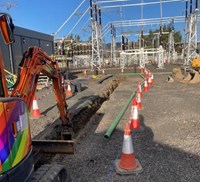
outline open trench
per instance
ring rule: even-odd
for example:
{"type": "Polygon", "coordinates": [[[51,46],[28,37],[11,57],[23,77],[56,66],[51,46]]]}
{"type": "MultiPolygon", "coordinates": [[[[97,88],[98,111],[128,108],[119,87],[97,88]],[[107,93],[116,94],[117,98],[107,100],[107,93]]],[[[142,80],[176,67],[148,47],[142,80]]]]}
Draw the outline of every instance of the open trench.
{"type": "MultiPolygon", "coordinates": [[[[109,79],[109,82],[102,91],[95,95],[92,95],[88,97],[79,105],[78,109],[75,110],[74,107],[78,108],[76,107],[78,106],[71,107],[70,110],[71,110],[73,114],[71,120],[73,124],[73,139],[77,141],[77,138],[79,138],[81,134],[81,130],[83,129],[86,124],[89,124],[90,119],[98,110],[105,101],[109,100],[110,95],[111,95],[121,82],[125,80],[125,77],[120,76],[122,77],[117,77],[109,79]]],[[[50,129],[47,129],[50,131],[44,131],[42,137],[48,140],[48,139],[53,140],[59,140],[61,137],[61,127],[59,119],[57,119],[50,129]]],[[[35,166],[36,169],[42,165],[46,164],[47,163],[51,163],[52,159],[55,155],[56,154],[46,154],[42,156],[42,157],[37,163],[35,166]]],[[[103,83],[104,82],[100,83],[103,84],[103,83]]]]}
{"type": "Polygon", "coordinates": [[[80,110],[74,114],[73,119],[72,117],[73,129],[75,136],[77,136],[81,130],[95,113],[96,113],[103,103],[104,102],[108,100],[110,96],[113,92],[118,86],[120,82],[120,79],[113,79],[107,87],[98,95],[93,96],[89,97],[86,101],[82,103],[82,106],[80,110]]]}

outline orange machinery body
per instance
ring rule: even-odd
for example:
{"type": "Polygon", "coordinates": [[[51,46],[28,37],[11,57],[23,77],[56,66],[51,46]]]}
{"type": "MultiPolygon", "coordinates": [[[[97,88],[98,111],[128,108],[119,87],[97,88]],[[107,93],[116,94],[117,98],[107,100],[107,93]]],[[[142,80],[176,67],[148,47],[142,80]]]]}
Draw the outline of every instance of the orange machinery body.
{"type": "MultiPolygon", "coordinates": [[[[69,114],[66,101],[66,94],[62,84],[62,74],[59,69],[58,64],[48,56],[39,47],[30,47],[24,54],[21,62],[19,65],[18,77],[11,93],[9,95],[6,79],[6,75],[4,69],[4,63],[0,49],[0,181],[3,182],[28,181],[32,174],[34,165],[32,151],[32,142],[30,130],[29,113],[31,109],[33,100],[35,93],[39,75],[41,73],[52,79],[53,83],[54,91],[59,110],[63,128],[66,128],[70,127],[69,118],[69,114]]],[[[5,43],[9,46],[14,41],[13,32],[14,26],[11,18],[8,14],[0,12],[0,27],[5,43]]]]}

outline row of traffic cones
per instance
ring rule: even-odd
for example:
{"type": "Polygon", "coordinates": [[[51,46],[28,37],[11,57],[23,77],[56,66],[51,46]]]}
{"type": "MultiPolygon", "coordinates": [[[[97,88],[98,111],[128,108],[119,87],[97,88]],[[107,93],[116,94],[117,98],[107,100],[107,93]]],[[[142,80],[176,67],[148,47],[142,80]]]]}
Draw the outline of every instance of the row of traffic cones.
{"type": "MultiPolygon", "coordinates": [[[[37,119],[41,117],[41,115],[38,105],[36,96],[34,95],[32,108],[31,117],[35,119],[37,119]]],[[[66,84],[63,76],[62,79],[62,84],[64,89],[67,96],[71,96],[73,95],[72,93],[71,84],[68,80],[67,88],[67,92],[66,89],[66,84]]]]}
{"type": "MultiPolygon", "coordinates": [[[[139,173],[143,171],[142,167],[139,161],[135,157],[135,156],[131,134],[131,130],[140,131],[142,131],[139,120],[138,115],[138,110],[139,110],[143,109],[141,100],[142,96],[142,86],[140,80],[138,83],[137,93],[136,91],[136,96],[132,101],[131,114],[130,121],[126,123],[124,131],[123,147],[122,149],[121,158],[115,161],[115,168],[117,173],[122,174],[128,174],[139,173]]],[[[144,92],[148,92],[149,90],[149,86],[151,86],[153,82],[153,74],[149,71],[145,74],[144,83],[144,92]]],[[[144,71],[148,71],[145,68],[144,67],[144,71]]]]}

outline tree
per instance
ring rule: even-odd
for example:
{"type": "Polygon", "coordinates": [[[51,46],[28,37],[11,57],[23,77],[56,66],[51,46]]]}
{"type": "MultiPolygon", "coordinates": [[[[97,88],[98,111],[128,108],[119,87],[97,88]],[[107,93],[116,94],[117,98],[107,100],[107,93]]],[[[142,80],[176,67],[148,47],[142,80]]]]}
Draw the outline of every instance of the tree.
{"type": "Polygon", "coordinates": [[[175,31],[171,25],[164,25],[159,29],[157,29],[153,31],[154,30],[149,30],[149,34],[144,36],[143,37],[145,44],[146,47],[158,47],[155,45],[159,45],[159,39],[157,38],[160,38],[160,41],[161,45],[166,49],[168,46],[169,33],[172,31],[174,31],[174,40],[175,44],[178,43],[180,43],[182,41],[182,37],[180,31],[175,31]],[[159,36],[160,34],[160,37],[159,36]]]}
{"type": "Polygon", "coordinates": [[[81,39],[80,35],[75,35],[74,39],[76,42],[80,42],[81,40],[81,39]]]}
{"type": "Polygon", "coordinates": [[[69,35],[64,39],[69,40],[73,40],[73,34],[71,34],[69,35]]]}

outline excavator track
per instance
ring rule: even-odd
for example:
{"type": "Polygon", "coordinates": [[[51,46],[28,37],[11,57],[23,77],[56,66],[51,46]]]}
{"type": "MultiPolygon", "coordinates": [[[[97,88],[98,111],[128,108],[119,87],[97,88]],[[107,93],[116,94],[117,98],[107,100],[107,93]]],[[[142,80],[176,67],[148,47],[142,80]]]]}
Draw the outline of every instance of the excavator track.
{"type": "Polygon", "coordinates": [[[66,168],[62,165],[58,164],[47,164],[43,165],[34,172],[31,179],[31,182],[66,182],[70,180],[68,175],[67,172],[66,168]]]}

